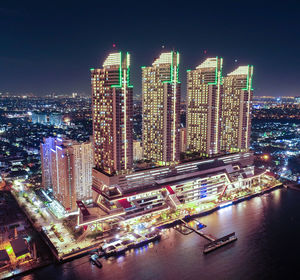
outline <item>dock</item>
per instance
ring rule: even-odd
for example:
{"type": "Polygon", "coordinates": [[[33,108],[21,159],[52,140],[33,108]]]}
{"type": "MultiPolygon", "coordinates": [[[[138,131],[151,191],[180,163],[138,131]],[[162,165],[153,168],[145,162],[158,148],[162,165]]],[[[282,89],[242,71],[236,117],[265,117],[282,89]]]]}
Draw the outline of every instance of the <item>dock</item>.
{"type": "Polygon", "coordinates": [[[205,254],[210,252],[221,247],[233,242],[237,240],[237,237],[235,236],[235,232],[233,232],[221,238],[217,239],[206,245],[204,247],[203,253],[205,253],[205,254]]]}
{"type": "Polygon", "coordinates": [[[182,222],[184,226],[185,227],[191,230],[202,237],[212,242],[212,241],[216,241],[214,240],[218,239],[213,236],[209,234],[206,234],[188,225],[188,223],[182,219],[179,220],[182,221],[182,222]]]}
{"type": "Polygon", "coordinates": [[[285,184],[284,187],[288,189],[292,189],[295,190],[300,191],[300,185],[298,184],[299,185],[295,184],[285,184]]]}
{"type": "Polygon", "coordinates": [[[224,246],[233,242],[237,240],[237,237],[235,236],[235,232],[233,232],[227,235],[220,238],[217,238],[213,236],[210,234],[206,234],[190,226],[189,225],[187,222],[182,219],[179,220],[183,223],[183,225],[184,227],[189,229],[191,230],[200,236],[204,238],[210,242],[204,246],[203,254],[204,253],[205,254],[224,246]]]}

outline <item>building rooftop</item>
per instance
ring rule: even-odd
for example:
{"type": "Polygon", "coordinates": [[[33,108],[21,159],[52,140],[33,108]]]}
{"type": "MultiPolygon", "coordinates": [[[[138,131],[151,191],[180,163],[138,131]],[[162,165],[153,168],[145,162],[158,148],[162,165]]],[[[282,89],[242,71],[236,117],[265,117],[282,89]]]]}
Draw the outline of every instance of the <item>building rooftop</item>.
{"type": "Polygon", "coordinates": [[[239,75],[248,75],[249,67],[250,66],[239,66],[238,68],[231,72],[232,73],[227,74],[228,76],[239,75]]]}
{"type": "Polygon", "coordinates": [[[26,242],[23,238],[20,238],[13,240],[10,242],[13,249],[14,253],[15,254],[17,258],[28,253],[29,253],[28,247],[26,242]]]}
{"type": "Polygon", "coordinates": [[[216,159],[197,160],[190,162],[182,163],[178,165],[174,166],[167,166],[135,172],[131,174],[123,175],[119,175],[117,186],[123,194],[130,192],[134,189],[155,186],[157,181],[168,178],[168,177],[172,177],[172,180],[179,175],[187,174],[187,177],[190,177],[192,172],[195,172],[223,166],[223,169],[226,164],[238,162],[244,166],[252,164],[253,157],[251,153],[242,153],[238,154],[234,154],[221,156],[216,159]]]}
{"type": "Polygon", "coordinates": [[[217,67],[217,57],[213,57],[215,58],[208,58],[202,63],[198,66],[195,68],[198,69],[209,68],[213,68],[217,67]]]}
{"type": "Polygon", "coordinates": [[[118,53],[113,53],[109,54],[105,61],[104,60],[103,67],[112,66],[118,66],[120,65],[121,57],[121,52],[116,52],[118,53]]]}
{"type": "Polygon", "coordinates": [[[128,197],[134,195],[156,190],[173,184],[186,182],[196,178],[202,178],[213,175],[223,174],[227,174],[227,179],[233,182],[244,176],[250,177],[254,175],[253,167],[251,167],[252,161],[252,153],[243,153],[245,154],[240,154],[225,156],[219,158],[185,163],[172,167],[162,167],[158,169],[144,171],[128,175],[123,175],[118,178],[114,185],[110,185],[110,187],[105,187],[100,190],[97,187],[93,186],[93,190],[110,200],[117,200],[121,197],[128,197]],[[115,190],[114,196],[111,194],[111,190],[115,190]]]}
{"type": "Polygon", "coordinates": [[[3,262],[10,261],[10,259],[8,255],[6,250],[0,250],[0,262],[3,262]]]}

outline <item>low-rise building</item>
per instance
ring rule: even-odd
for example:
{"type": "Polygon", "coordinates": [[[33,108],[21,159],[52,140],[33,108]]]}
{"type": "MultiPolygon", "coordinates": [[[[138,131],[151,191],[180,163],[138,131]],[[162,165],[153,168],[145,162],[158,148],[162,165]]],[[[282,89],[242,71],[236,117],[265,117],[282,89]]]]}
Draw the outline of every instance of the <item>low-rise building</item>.
{"type": "Polygon", "coordinates": [[[103,220],[117,217],[124,220],[147,214],[155,213],[171,209],[175,210],[192,202],[216,201],[225,191],[229,192],[232,190],[245,189],[253,186],[259,183],[264,172],[256,173],[253,164],[253,155],[250,153],[239,153],[208,160],[201,160],[184,163],[174,166],[155,168],[117,176],[109,176],[94,169],[93,172],[93,200],[104,213],[101,218],[94,216],[81,214],[79,218],[79,225],[86,225],[94,222],[100,219],[103,220]]]}

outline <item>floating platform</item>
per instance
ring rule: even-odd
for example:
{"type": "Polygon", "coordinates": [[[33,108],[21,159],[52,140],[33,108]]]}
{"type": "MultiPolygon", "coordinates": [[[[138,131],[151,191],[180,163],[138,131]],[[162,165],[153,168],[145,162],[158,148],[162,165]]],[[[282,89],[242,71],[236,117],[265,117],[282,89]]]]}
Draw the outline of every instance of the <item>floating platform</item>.
{"type": "Polygon", "coordinates": [[[205,246],[203,252],[205,254],[217,249],[224,246],[237,240],[237,237],[235,236],[235,232],[233,232],[221,238],[215,240],[206,245],[205,246]]]}

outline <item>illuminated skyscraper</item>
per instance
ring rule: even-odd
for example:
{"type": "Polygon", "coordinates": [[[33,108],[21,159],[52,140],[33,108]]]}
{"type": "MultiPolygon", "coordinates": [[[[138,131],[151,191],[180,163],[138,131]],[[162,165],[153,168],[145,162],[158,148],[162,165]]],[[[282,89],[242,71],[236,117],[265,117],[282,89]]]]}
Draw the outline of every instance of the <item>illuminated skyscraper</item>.
{"type": "Polygon", "coordinates": [[[220,118],[221,102],[220,98],[222,91],[222,73],[223,59],[216,57],[214,58],[208,58],[194,70],[188,70],[187,75],[187,148],[189,151],[199,153],[200,156],[209,156],[217,154],[220,152],[220,118]]]}
{"type": "Polygon", "coordinates": [[[54,197],[60,202],[67,211],[75,211],[77,208],[76,200],[84,201],[89,201],[92,196],[92,180],[93,154],[92,143],[90,142],[79,143],[71,140],[63,140],[59,138],[50,138],[52,137],[44,139],[44,144],[41,144],[42,163],[43,185],[44,187],[52,189],[54,197]]]}
{"type": "Polygon", "coordinates": [[[41,159],[42,177],[42,186],[46,189],[52,189],[52,181],[51,162],[51,149],[55,149],[55,147],[58,143],[60,139],[61,138],[57,138],[49,137],[43,139],[43,143],[40,144],[41,159]]]}
{"type": "Polygon", "coordinates": [[[153,62],[152,66],[146,67],[142,67],[142,82],[143,104],[143,138],[144,158],[151,160],[161,165],[168,165],[179,161],[180,155],[180,137],[179,133],[180,127],[180,106],[181,84],[178,79],[179,59],[179,52],[172,52],[163,53],[153,62]]]}
{"type": "Polygon", "coordinates": [[[111,175],[122,173],[132,168],[133,160],[133,143],[132,133],[133,125],[132,106],[133,90],[130,84],[130,57],[129,53],[116,52],[109,55],[103,63],[103,68],[99,69],[91,69],[92,99],[93,125],[93,131],[95,154],[94,153],[95,166],[95,170],[111,175]]]}
{"type": "Polygon", "coordinates": [[[252,87],[253,67],[249,65],[247,66],[241,66],[227,75],[224,79],[224,89],[222,97],[222,121],[221,150],[224,152],[244,152],[249,150],[250,135],[251,129],[251,107],[253,91],[252,87]]]}

